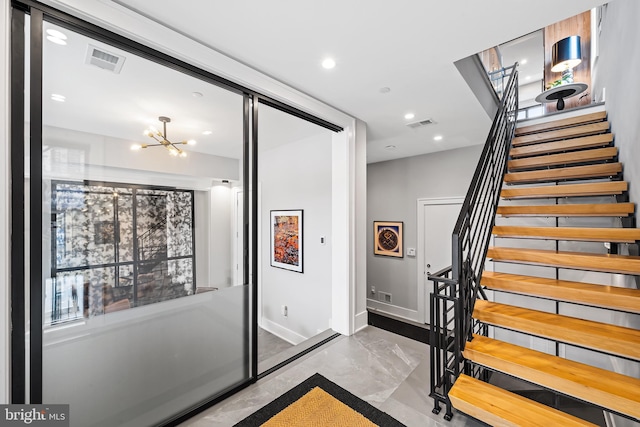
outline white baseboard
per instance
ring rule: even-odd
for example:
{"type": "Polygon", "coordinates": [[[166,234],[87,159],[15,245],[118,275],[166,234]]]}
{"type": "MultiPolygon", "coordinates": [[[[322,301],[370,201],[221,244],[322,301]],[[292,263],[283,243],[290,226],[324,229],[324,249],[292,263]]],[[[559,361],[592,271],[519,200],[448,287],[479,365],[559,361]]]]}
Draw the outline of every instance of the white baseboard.
{"type": "Polygon", "coordinates": [[[274,335],[288,342],[293,345],[299,344],[308,339],[308,338],[301,335],[285,327],[266,318],[262,317],[261,321],[259,323],[261,328],[274,335]]]}
{"type": "Polygon", "coordinates": [[[397,317],[403,318],[411,321],[420,323],[417,310],[413,310],[391,304],[387,304],[382,302],[370,299],[367,299],[367,308],[373,309],[375,311],[393,315],[397,317]]]}
{"type": "Polygon", "coordinates": [[[364,310],[363,312],[356,314],[354,324],[354,333],[356,333],[361,330],[365,328],[368,324],[368,314],[367,310],[364,310]]]}

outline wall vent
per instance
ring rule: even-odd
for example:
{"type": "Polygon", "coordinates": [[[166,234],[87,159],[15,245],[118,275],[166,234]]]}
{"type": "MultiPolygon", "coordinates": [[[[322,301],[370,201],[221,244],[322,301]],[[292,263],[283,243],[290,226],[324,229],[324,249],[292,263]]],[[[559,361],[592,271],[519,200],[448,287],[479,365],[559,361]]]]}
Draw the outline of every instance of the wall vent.
{"type": "Polygon", "coordinates": [[[392,296],[390,293],[382,292],[378,292],[378,296],[379,300],[380,301],[391,304],[392,302],[392,296]]]}
{"type": "Polygon", "coordinates": [[[433,124],[435,123],[432,119],[428,118],[427,119],[423,119],[415,122],[407,123],[407,126],[411,128],[417,128],[433,124]]]}
{"type": "Polygon", "coordinates": [[[110,71],[119,75],[126,58],[104,50],[90,44],[88,46],[85,62],[90,65],[96,66],[102,69],[110,71]]]}

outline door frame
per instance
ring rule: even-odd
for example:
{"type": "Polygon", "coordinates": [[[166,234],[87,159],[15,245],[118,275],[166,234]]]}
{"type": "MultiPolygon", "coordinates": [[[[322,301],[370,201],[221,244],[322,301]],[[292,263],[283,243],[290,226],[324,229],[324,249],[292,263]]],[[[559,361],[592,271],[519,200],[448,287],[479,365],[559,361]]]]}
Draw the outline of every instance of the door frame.
{"type": "Polygon", "coordinates": [[[425,207],[432,205],[455,204],[463,205],[464,197],[460,196],[455,197],[423,198],[417,198],[417,254],[416,259],[417,268],[416,272],[417,276],[417,295],[418,321],[421,323],[428,323],[428,319],[427,301],[428,296],[426,282],[426,272],[424,260],[425,246],[424,236],[425,230],[424,224],[425,216],[425,207]]]}

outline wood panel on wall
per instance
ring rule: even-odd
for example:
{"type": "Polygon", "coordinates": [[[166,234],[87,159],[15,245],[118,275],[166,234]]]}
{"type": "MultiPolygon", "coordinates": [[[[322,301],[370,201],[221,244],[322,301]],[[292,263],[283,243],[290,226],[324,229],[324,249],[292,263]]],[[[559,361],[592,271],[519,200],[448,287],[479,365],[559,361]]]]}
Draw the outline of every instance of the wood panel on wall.
{"type": "MultiPolygon", "coordinates": [[[[586,91],[572,98],[565,99],[565,110],[579,106],[589,105],[592,101],[591,90],[592,83],[591,80],[591,12],[587,11],[583,13],[551,25],[544,28],[544,61],[545,65],[544,74],[544,87],[557,80],[561,77],[561,73],[551,72],[552,48],[555,43],[560,40],[573,35],[579,35],[581,39],[581,47],[582,61],[578,66],[573,69],[575,83],[585,83],[589,86],[586,91]]],[[[544,104],[546,113],[557,111],[556,102],[544,104]]]]}

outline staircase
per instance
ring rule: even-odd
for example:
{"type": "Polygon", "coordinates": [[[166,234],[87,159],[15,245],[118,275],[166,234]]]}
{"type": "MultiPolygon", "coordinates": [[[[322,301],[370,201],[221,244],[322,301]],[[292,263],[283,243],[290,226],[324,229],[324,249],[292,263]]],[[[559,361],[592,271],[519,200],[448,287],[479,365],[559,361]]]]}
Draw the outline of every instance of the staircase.
{"type": "Polygon", "coordinates": [[[611,319],[602,310],[629,313],[628,318],[640,314],[640,289],[582,282],[585,276],[596,277],[598,282],[611,283],[613,275],[640,276],[640,257],[623,254],[626,245],[640,242],[640,229],[635,228],[634,204],[627,201],[628,184],[624,180],[605,111],[534,125],[517,127],[512,143],[492,234],[496,243],[486,250],[486,259],[493,262],[493,272],[487,265],[480,279],[480,296],[493,294],[493,298],[478,298],[472,308],[474,331],[461,346],[464,366],[447,394],[454,408],[491,425],[516,425],[573,426],[593,424],[490,384],[491,373],[500,372],[563,396],[568,396],[636,422],[640,420],[640,379],[601,368],[621,363],[635,365],[636,373],[640,359],[640,330],[593,320],[592,312],[611,319]],[[537,350],[509,343],[505,340],[536,343],[537,350]],[[566,353],[573,359],[561,357],[566,353]]]}

